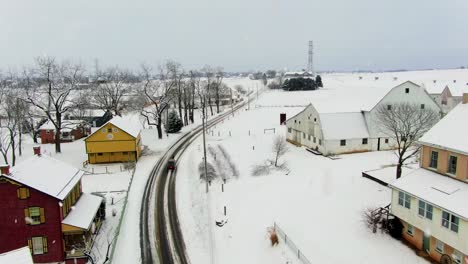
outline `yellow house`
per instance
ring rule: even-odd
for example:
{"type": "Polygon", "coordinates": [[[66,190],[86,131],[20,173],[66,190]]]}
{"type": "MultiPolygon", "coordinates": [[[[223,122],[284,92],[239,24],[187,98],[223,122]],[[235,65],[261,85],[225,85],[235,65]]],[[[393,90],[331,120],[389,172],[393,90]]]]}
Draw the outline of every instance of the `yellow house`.
{"type": "Polygon", "coordinates": [[[92,134],[85,139],[86,152],[88,155],[88,162],[92,164],[100,163],[121,162],[137,161],[141,154],[141,124],[130,118],[124,118],[117,116],[109,121],[92,134]]]}
{"type": "Polygon", "coordinates": [[[420,163],[421,168],[412,172],[389,185],[392,189],[392,196],[391,213],[401,220],[403,227],[402,237],[440,263],[468,264],[468,207],[466,203],[468,198],[468,94],[465,94],[463,102],[457,106],[423,136],[418,140],[422,147],[420,163]]]}

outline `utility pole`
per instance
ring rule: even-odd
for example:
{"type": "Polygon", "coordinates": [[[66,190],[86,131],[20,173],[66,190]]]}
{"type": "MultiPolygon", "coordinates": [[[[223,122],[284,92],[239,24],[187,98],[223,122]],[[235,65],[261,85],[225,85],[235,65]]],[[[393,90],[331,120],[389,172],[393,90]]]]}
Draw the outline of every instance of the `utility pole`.
{"type": "Polygon", "coordinates": [[[206,193],[208,193],[209,189],[208,179],[207,170],[207,165],[206,146],[206,141],[205,136],[206,132],[205,123],[205,96],[203,96],[203,113],[202,120],[203,138],[203,143],[204,161],[205,180],[206,184],[206,193]]]}

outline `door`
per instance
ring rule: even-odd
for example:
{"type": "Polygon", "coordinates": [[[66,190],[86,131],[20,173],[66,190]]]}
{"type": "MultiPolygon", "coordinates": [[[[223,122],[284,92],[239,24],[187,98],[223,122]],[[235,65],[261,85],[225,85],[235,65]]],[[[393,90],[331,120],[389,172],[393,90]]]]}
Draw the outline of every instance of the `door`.
{"type": "Polygon", "coordinates": [[[429,253],[430,249],[430,237],[425,235],[423,235],[423,250],[428,253],[429,253]]]}
{"type": "Polygon", "coordinates": [[[378,138],[378,142],[377,151],[381,150],[380,149],[380,138],[378,138]]]}

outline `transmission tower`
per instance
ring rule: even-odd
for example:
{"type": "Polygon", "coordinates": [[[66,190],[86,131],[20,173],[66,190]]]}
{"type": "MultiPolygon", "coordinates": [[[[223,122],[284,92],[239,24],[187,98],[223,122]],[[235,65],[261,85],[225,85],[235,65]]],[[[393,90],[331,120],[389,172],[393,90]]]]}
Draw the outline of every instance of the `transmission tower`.
{"type": "Polygon", "coordinates": [[[308,65],[307,70],[313,74],[314,74],[313,61],[313,41],[309,41],[308,59],[308,65]]]}

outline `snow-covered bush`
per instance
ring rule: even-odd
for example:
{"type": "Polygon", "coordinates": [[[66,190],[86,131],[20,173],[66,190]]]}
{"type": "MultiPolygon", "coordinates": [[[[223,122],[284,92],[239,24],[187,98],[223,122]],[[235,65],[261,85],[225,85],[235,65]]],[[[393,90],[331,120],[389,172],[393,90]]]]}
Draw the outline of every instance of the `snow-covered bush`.
{"type": "Polygon", "coordinates": [[[199,170],[200,178],[206,180],[211,181],[217,177],[217,174],[215,169],[213,166],[213,165],[208,162],[207,163],[206,170],[207,176],[205,176],[205,168],[204,164],[206,164],[202,161],[199,165],[199,170]]]}

